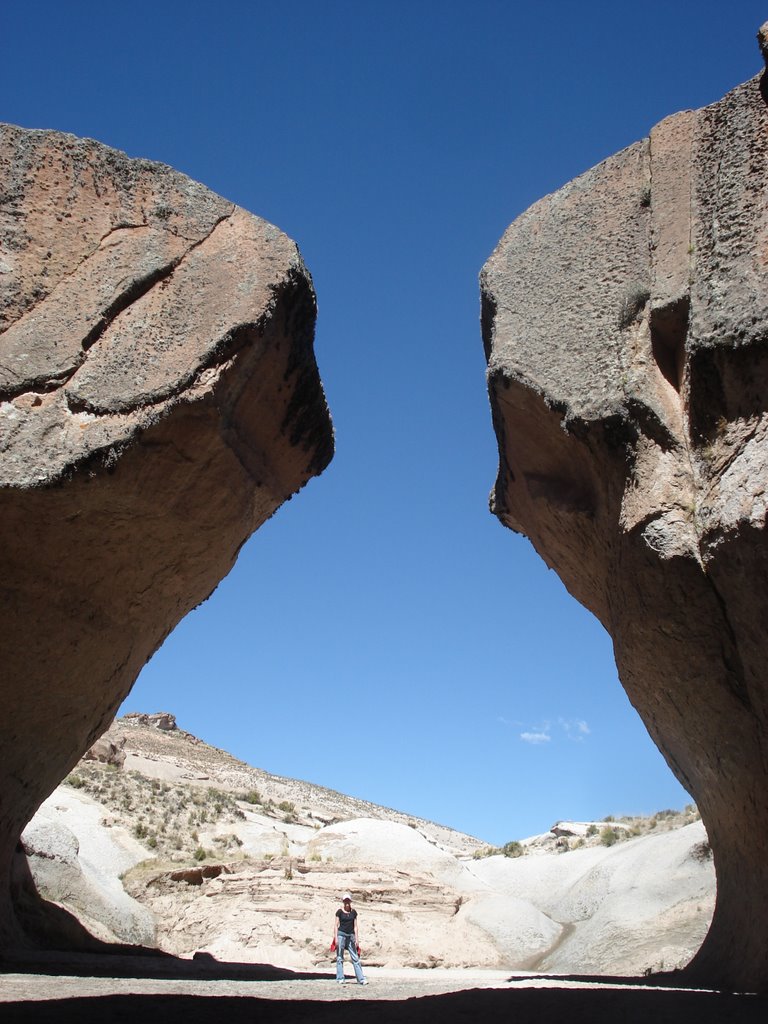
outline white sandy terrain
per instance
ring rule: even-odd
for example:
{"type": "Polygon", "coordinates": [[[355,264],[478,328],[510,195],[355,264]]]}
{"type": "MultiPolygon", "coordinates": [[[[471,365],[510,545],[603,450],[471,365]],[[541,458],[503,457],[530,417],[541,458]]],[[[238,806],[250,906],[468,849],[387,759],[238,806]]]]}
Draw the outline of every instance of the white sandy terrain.
{"type": "Polygon", "coordinates": [[[156,935],[154,915],[125,892],[120,875],[148,856],[148,851],[122,828],[105,826],[105,807],[86,795],[62,785],[43,803],[22,836],[34,878],[40,892],[72,910],[96,937],[109,941],[121,941],[144,945],[153,945],[156,935]]]}
{"type": "Polygon", "coordinates": [[[44,893],[68,906],[98,934],[147,944],[154,927],[159,948],[186,958],[203,951],[220,960],[333,973],[334,963],[329,946],[341,893],[351,891],[358,913],[364,964],[368,970],[408,968],[554,971],[559,973],[634,974],[686,964],[704,938],[714,906],[714,871],[701,822],[603,846],[586,823],[568,823],[581,848],[559,852],[552,833],[524,841],[524,857],[478,856],[484,845],[474,838],[318,787],[261,773],[185,734],[161,734],[135,725],[125,728],[129,768],[90,777],[96,792],[112,792],[112,812],[82,793],[63,786],[44,804],[27,832],[43,853],[46,840],[59,849],[57,857],[32,856],[31,867],[44,893]],[[171,816],[187,845],[179,849],[162,833],[163,852],[149,849],[129,834],[125,803],[152,829],[171,816]],[[226,814],[215,810],[216,792],[229,792],[226,814]],[[260,803],[245,798],[258,789],[260,803]],[[76,838],[67,844],[63,826],[76,838]]]}

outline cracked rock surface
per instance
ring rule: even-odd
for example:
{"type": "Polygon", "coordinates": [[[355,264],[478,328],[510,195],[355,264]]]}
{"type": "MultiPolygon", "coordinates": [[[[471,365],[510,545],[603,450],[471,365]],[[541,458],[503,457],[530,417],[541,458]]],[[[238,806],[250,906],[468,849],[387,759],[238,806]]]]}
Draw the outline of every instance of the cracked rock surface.
{"type": "Polygon", "coordinates": [[[133,159],[90,140],[3,125],[0,129],[0,522],[5,540],[0,557],[0,597],[3,609],[0,750],[0,946],[24,941],[21,928],[9,906],[11,856],[25,822],[108,724],[141,668],[182,616],[211,593],[252,531],[329,462],[333,451],[332,429],[313,354],[315,303],[313,287],[295,244],[277,229],[163,165],[133,159]]]}
{"type": "Polygon", "coordinates": [[[530,208],[510,226],[482,272],[483,320],[491,404],[501,459],[491,507],[503,524],[526,535],[576,598],[592,610],[612,636],[621,682],[677,777],[697,801],[713,847],[718,883],[717,905],[710,933],[688,969],[689,978],[715,986],[768,990],[768,680],[768,546],[765,539],[768,498],[768,196],[768,121],[763,80],[758,76],[708,108],[676,114],[655,127],[648,138],[617,154],[530,208]]]}

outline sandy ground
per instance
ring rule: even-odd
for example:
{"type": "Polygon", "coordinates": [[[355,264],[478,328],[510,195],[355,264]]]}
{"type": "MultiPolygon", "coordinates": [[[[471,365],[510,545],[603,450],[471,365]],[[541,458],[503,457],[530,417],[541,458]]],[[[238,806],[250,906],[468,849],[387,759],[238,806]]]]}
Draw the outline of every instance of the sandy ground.
{"type": "Polygon", "coordinates": [[[768,998],[687,990],[622,979],[559,978],[478,970],[369,970],[369,986],[339,985],[326,973],[295,973],[263,965],[249,965],[141,957],[38,956],[27,960],[17,957],[0,965],[0,1020],[5,1024],[35,1024],[107,1021],[116,1022],[158,1019],[164,1024],[284,1022],[336,1022],[353,1000],[355,1021],[412,1023],[424,1021],[513,1021],[517,1024],[565,1020],[572,1024],[647,1024],[648,1019],[657,1024],[763,1024],[768,1018],[768,998]]]}

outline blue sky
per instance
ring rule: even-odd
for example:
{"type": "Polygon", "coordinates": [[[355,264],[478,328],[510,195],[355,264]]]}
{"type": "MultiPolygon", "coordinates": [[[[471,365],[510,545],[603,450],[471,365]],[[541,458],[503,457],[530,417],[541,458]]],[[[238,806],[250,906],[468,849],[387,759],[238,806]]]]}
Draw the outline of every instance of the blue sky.
{"type": "Polygon", "coordinates": [[[454,826],[496,843],[546,830],[557,818],[647,812],[688,802],[617,683],[610,639],[592,616],[572,600],[525,540],[503,529],[486,510],[497,459],[484,382],[477,274],[509,222],[538,198],[640,137],[667,114],[708,103],[761,69],[755,34],[768,9],[753,2],[548,3],[477,2],[222,2],[42,3],[6,5],[0,20],[5,45],[0,71],[1,119],[88,136],[135,155],[168,163],[278,226],[295,238],[314,277],[320,307],[315,348],[336,430],[337,454],[327,472],[281,509],[246,545],[234,570],[207,602],[186,618],[143,672],[123,710],[171,710],[184,728],[262,768],[319,783],[454,826]]]}

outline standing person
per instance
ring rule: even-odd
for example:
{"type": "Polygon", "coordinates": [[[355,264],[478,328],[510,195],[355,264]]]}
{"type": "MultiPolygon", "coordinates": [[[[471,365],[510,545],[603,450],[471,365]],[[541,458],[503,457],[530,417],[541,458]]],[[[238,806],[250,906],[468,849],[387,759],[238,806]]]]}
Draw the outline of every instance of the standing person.
{"type": "Polygon", "coordinates": [[[368,983],[363,974],[358,951],[359,941],[357,919],[358,915],[351,905],[351,896],[348,892],[342,896],[342,907],[336,911],[334,923],[334,943],[337,955],[336,968],[336,982],[344,985],[344,950],[348,948],[358,984],[367,985],[368,983]]]}

